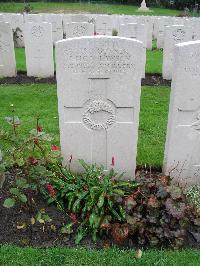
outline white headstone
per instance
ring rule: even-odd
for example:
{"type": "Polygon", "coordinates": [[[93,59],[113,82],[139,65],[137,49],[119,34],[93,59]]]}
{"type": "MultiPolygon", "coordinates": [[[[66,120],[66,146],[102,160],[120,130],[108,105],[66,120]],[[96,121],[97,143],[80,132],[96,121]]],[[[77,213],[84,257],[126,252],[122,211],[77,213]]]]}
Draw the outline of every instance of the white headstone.
{"type": "Polygon", "coordinates": [[[24,19],[22,14],[12,14],[10,24],[11,22],[11,26],[14,34],[14,41],[15,47],[24,47],[24,39],[23,35],[24,27],[24,19]]]}
{"type": "Polygon", "coordinates": [[[0,22],[4,22],[4,18],[3,14],[0,14],[0,22]]]}
{"type": "Polygon", "coordinates": [[[144,24],[130,23],[125,25],[120,25],[120,28],[118,36],[123,37],[135,39],[141,41],[143,44],[144,51],[142,60],[143,60],[144,69],[143,70],[143,74],[142,76],[144,79],[145,75],[145,69],[146,59],[146,55],[147,39],[146,28],[144,24]]]}
{"type": "Polygon", "coordinates": [[[44,15],[44,21],[52,24],[52,32],[53,42],[54,44],[58,41],[63,39],[63,28],[62,24],[63,22],[63,15],[61,14],[46,14],[48,15],[44,15]]]}
{"type": "Polygon", "coordinates": [[[78,159],[83,159],[88,163],[96,163],[99,165],[104,165],[108,170],[111,166],[112,157],[115,157],[115,169],[120,172],[125,172],[125,178],[133,178],[135,174],[137,146],[139,116],[142,67],[141,59],[143,51],[142,43],[138,41],[125,38],[102,36],[88,37],[75,38],[58,42],[56,46],[57,81],[60,131],[61,141],[61,149],[65,164],[72,154],[73,158],[72,169],[76,171],[83,170],[78,162],[78,159]]]}
{"type": "Polygon", "coordinates": [[[137,19],[137,23],[140,24],[144,24],[146,28],[147,40],[147,49],[152,49],[152,45],[153,31],[153,20],[151,16],[138,16],[137,19]]]}
{"type": "Polygon", "coordinates": [[[63,28],[64,38],[66,37],[66,28],[65,27],[67,24],[72,22],[71,19],[71,14],[63,14],[62,20],[63,24],[63,28]]]}
{"type": "Polygon", "coordinates": [[[49,23],[43,22],[41,23],[26,23],[24,32],[25,46],[26,61],[27,73],[28,76],[41,77],[50,77],[54,75],[54,66],[53,53],[52,30],[52,25],[49,23]]]}
{"type": "Polygon", "coordinates": [[[167,17],[162,17],[164,18],[160,18],[157,23],[157,28],[158,26],[157,33],[157,48],[159,49],[163,48],[164,44],[164,34],[165,28],[166,26],[170,26],[171,25],[170,21],[171,19],[167,17]]]}
{"type": "Polygon", "coordinates": [[[119,17],[119,23],[122,24],[137,23],[137,17],[135,16],[127,15],[123,15],[119,17]]]}
{"type": "Polygon", "coordinates": [[[26,14],[25,12],[24,17],[24,22],[26,23],[31,22],[38,23],[43,21],[43,16],[40,14],[26,14]]]}
{"type": "Polygon", "coordinates": [[[16,64],[14,48],[13,36],[11,28],[9,23],[5,22],[0,22],[0,77],[11,77],[16,76],[16,64]]]}
{"type": "Polygon", "coordinates": [[[111,15],[100,15],[95,18],[95,29],[96,35],[105,35],[112,36],[113,26],[113,20],[111,15]]]}
{"type": "Polygon", "coordinates": [[[80,37],[83,36],[90,36],[94,35],[94,24],[89,23],[85,22],[80,23],[78,22],[73,22],[65,25],[66,33],[66,38],[80,37]]]}
{"type": "Polygon", "coordinates": [[[170,105],[169,111],[167,135],[165,147],[164,169],[164,173],[171,176],[176,181],[183,185],[191,185],[200,184],[200,108],[200,91],[199,87],[200,83],[200,41],[189,42],[176,45],[175,52],[175,64],[172,82],[170,105]]]}
{"type": "Polygon", "coordinates": [[[74,14],[76,15],[71,15],[71,21],[74,22],[89,22],[89,17],[83,14],[74,14]]]}
{"type": "Polygon", "coordinates": [[[13,32],[14,42],[15,47],[24,47],[23,33],[24,23],[24,18],[22,14],[12,13],[4,13],[3,16],[3,21],[9,23],[13,32]]]}
{"type": "Polygon", "coordinates": [[[172,80],[172,75],[174,63],[174,54],[175,44],[181,43],[183,42],[192,41],[192,32],[191,28],[183,26],[184,25],[172,25],[174,26],[169,26],[165,27],[164,40],[163,59],[163,65],[162,70],[163,78],[168,80],[172,80]]]}

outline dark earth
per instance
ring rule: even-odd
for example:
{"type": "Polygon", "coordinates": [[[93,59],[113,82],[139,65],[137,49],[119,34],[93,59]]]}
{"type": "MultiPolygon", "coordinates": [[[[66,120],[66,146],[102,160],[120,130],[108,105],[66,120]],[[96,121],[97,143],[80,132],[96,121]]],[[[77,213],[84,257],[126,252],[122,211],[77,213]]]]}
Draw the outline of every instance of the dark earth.
{"type": "MultiPolygon", "coordinates": [[[[9,209],[3,207],[4,200],[10,196],[8,191],[13,178],[14,173],[7,173],[5,181],[2,190],[0,187],[0,244],[15,244],[19,246],[49,247],[58,246],[62,246],[75,247],[74,239],[75,235],[73,232],[71,235],[63,234],[61,233],[61,229],[65,224],[69,224],[71,221],[67,213],[64,213],[58,210],[56,206],[52,205],[48,205],[45,201],[39,194],[34,196],[35,201],[34,208],[30,209],[30,208],[27,209],[21,205],[17,205],[9,209]],[[31,218],[36,217],[38,210],[45,209],[45,212],[53,221],[42,224],[35,219],[35,223],[31,224],[31,218]]],[[[98,236],[98,240],[95,244],[90,237],[88,237],[81,241],[80,245],[89,248],[98,248],[98,249],[111,247],[116,245],[113,240],[111,235],[105,233],[104,235],[98,236]]],[[[185,245],[188,248],[200,248],[200,228],[191,228],[187,233],[187,239],[185,245]]],[[[133,248],[137,245],[129,238],[123,246],[117,246],[120,248],[133,248]]]]}
{"type": "MultiPolygon", "coordinates": [[[[32,83],[39,84],[45,83],[52,84],[56,84],[56,76],[55,76],[51,78],[44,78],[28,77],[25,72],[18,72],[18,75],[15,77],[0,78],[0,85],[3,84],[34,84],[32,83]]],[[[146,75],[145,79],[142,79],[142,86],[146,85],[147,86],[171,86],[171,81],[170,81],[163,79],[161,75],[157,74],[146,74],[146,75]]]]}

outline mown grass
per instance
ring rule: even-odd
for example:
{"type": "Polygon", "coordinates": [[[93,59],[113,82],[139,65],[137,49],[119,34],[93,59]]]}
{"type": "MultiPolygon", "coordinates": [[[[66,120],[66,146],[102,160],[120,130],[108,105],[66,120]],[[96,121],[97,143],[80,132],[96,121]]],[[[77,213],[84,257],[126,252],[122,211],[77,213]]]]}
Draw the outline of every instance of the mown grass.
{"type": "MultiPolygon", "coordinates": [[[[22,122],[21,130],[22,134],[28,133],[35,125],[35,117],[39,114],[41,118],[41,123],[45,131],[54,135],[55,135],[55,143],[59,144],[59,134],[58,119],[57,106],[56,85],[42,84],[34,84],[30,85],[0,85],[0,125],[6,126],[5,117],[10,115],[10,104],[14,104],[16,110],[16,114],[21,118],[22,122]]],[[[165,87],[143,87],[142,90],[139,135],[138,152],[137,165],[148,165],[156,167],[161,167],[162,165],[165,139],[165,135],[167,123],[168,109],[169,95],[170,89],[165,87]]]]}
{"type": "Polygon", "coordinates": [[[29,266],[55,266],[59,265],[72,266],[115,266],[131,266],[135,265],[140,266],[198,266],[200,262],[200,252],[197,250],[169,251],[144,251],[141,259],[136,259],[134,256],[134,250],[120,250],[116,249],[96,250],[88,250],[81,248],[51,248],[47,249],[27,248],[21,248],[13,246],[0,246],[0,265],[5,266],[20,266],[18,265],[29,266]]]}
{"type": "MultiPolygon", "coordinates": [[[[174,16],[178,15],[181,11],[176,10],[157,8],[151,8],[152,12],[146,13],[137,12],[138,6],[127,5],[113,4],[103,4],[81,3],[66,3],[60,2],[52,3],[36,2],[32,2],[34,3],[30,3],[32,8],[32,12],[38,13],[39,12],[58,12],[73,13],[77,12],[94,13],[119,14],[136,15],[140,14],[149,15],[174,16]]],[[[16,3],[12,2],[8,3],[4,3],[3,0],[0,4],[0,12],[22,12],[24,8],[24,4],[22,3],[16,3]]]]}
{"type": "MultiPolygon", "coordinates": [[[[162,72],[162,68],[163,54],[162,50],[147,50],[146,67],[146,73],[154,73],[161,74],[162,72]]],[[[16,59],[17,67],[17,71],[26,71],[26,64],[25,53],[25,49],[23,48],[15,48],[16,59]]]]}

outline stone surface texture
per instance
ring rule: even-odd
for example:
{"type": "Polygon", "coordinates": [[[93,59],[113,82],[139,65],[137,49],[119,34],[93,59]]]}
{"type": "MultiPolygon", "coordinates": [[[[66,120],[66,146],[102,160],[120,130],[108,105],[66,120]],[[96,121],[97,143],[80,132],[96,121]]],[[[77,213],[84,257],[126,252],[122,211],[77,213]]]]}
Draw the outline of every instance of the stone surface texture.
{"type": "Polygon", "coordinates": [[[192,31],[190,27],[186,27],[182,25],[172,25],[174,26],[169,26],[165,27],[164,38],[163,60],[162,72],[164,80],[165,79],[170,80],[172,79],[172,75],[174,64],[174,54],[175,44],[181,43],[183,42],[192,41],[192,31]]]}
{"type": "Polygon", "coordinates": [[[65,24],[66,34],[66,38],[80,37],[83,36],[90,36],[94,35],[94,24],[89,23],[85,22],[71,22],[73,23],[69,23],[65,24]]]}
{"type": "Polygon", "coordinates": [[[200,91],[199,87],[200,83],[200,41],[190,42],[177,44],[175,50],[175,66],[173,76],[169,112],[168,121],[167,136],[165,148],[164,167],[163,171],[166,175],[170,175],[174,181],[178,182],[183,185],[189,186],[198,184],[200,186],[200,106],[200,91]]]}
{"type": "Polygon", "coordinates": [[[52,30],[52,26],[50,23],[42,22],[40,23],[26,23],[24,32],[25,46],[26,62],[27,74],[28,76],[41,77],[49,77],[54,76],[54,66],[53,53],[52,30]]]}
{"type": "Polygon", "coordinates": [[[140,102],[141,80],[143,66],[140,59],[142,57],[143,49],[142,43],[138,41],[125,38],[104,36],[97,36],[95,37],[87,37],[75,38],[61,41],[56,44],[56,54],[57,76],[58,98],[61,149],[64,160],[64,164],[68,163],[70,156],[73,155],[72,169],[78,171],[83,170],[77,159],[83,159],[90,164],[95,163],[99,165],[104,165],[107,170],[111,168],[112,156],[115,160],[115,169],[121,173],[125,172],[124,177],[129,179],[134,178],[136,165],[137,144],[140,102]]]}
{"type": "Polygon", "coordinates": [[[0,22],[0,77],[12,77],[16,76],[16,64],[14,48],[13,34],[12,31],[10,24],[7,22],[0,22]]]}

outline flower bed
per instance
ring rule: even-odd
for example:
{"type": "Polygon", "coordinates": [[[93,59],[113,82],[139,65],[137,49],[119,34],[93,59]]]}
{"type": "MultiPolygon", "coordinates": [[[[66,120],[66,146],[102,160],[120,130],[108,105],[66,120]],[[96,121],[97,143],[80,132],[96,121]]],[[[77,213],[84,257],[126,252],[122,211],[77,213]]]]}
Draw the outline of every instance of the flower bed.
{"type": "Polygon", "coordinates": [[[200,241],[200,215],[199,191],[197,187],[188,192],[173,184],[169,178],[158,173],[147,173],[143,171],[137,173],[136,179],[132,181],[124,181],[122,176],[115,172],[115,157],[112,158],[110,171],[105,171],[103,167],[95,165],[89,165],[80,160],[84,173],[72,173],[71,166],[73,155],[71,155],[66,166],[63,166],[59,147],[52,143],[53,138],[44,132],[37,117],[35,127],[25,139],[20,136],[19,131],[20,121],[16,114],[12,105],[12,116],[6,118],[11,130],[0,130],[0,140],[3,144],[0,153],[0,209],[1,213],[0,220],[0,243],[15,243],[23,245],[36,245],[43,246],[84,244],[91,246],[96,245],[102,247],[109,246],[114,243],[119,246],[138,247],[176,247],[191,246],[199,247],[200,241]]]}

